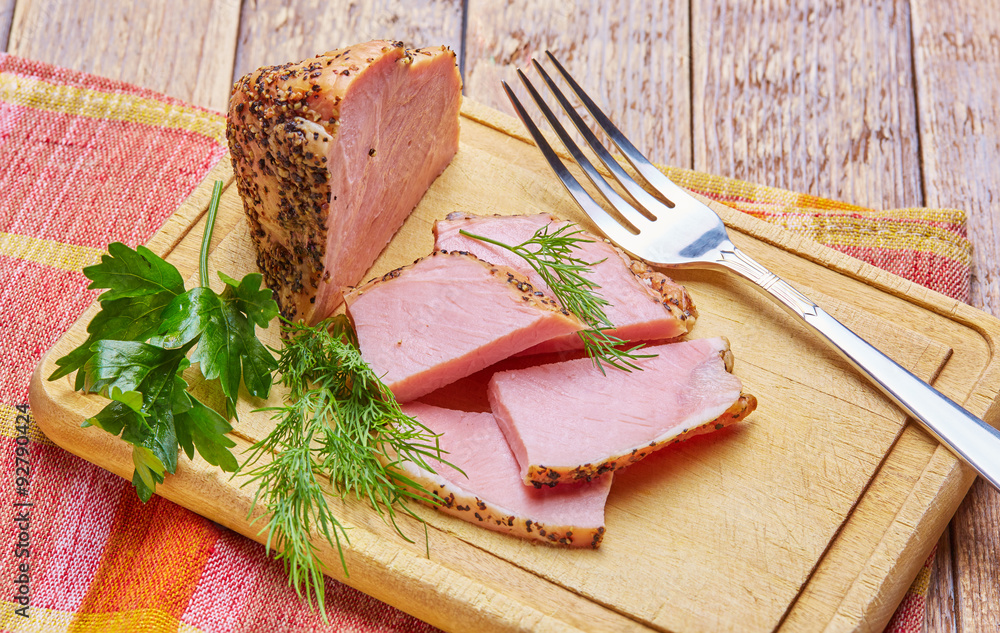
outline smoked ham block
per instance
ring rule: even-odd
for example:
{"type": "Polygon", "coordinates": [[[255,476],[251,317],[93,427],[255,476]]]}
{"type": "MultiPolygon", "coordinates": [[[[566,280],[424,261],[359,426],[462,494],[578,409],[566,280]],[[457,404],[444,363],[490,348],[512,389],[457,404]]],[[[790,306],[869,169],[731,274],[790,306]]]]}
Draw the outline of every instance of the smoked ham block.
{"type": "Polygon", "coordinates": [[[432,255],[388,273],[346,293],[347,311],[354,325],[363,357],[400,402],[412,400],[553,337],[577,331],[582,323],[545,294],[532,288],[524,277],[506,268],[492,265],[466,253],[435,251],[432,255]]]}
{"type": "Polygon", "coordinates": [[[228,112],[227,136],[237,183],[257,253],[257,263],[286,318],[314,323],[330,314],[342,301],[342,288],[358,283],[425,192],[450,161],[458,147],[461,83],[454,52],[444,47],[406,49],[401,42],[375,41],[325,53],[301,62],[261,68],[239,79],[233,87],[228,112]]]}
{"type": "Polygon", "coordinates": [[[424,486],[438,502],[431,504],[439,510],[488,529],[542,542],[573,547],[598,547],[604,535],[604,510],[611,483],[611,474],[578,484],[541,489],[524,485],[520,479],[518,465],[492,415],[488,413],[470,413],[440,408],[420,403],[402,405],[403,412],[415,418],[440,437],[441,448],[449,453],[444,457],[463,472],[432,459],[427,462],[436,472],[431,473],[410,462],[402,462],[399,466],[405,474],[424,486]]]}
{"type": "Polygon", "coordinates": [[[492,411],[518,461],[522,480],[537,486],[548,486],[593,478],[632,464],[665,445],[716,430],[740,421],[756,408],[756,398],[742,393],[741,381],[731,373],[732,357],[727,339],[713,337],[644,348],[643,352],[657,355],[637,361],[642,371],[609,371],[604,376],[587,358],[498,372],[489,380],[488,395],[492,411]]]}
{"type": "MultiPolygon", "coordinates": [[[[590,273],[583,275],[600,287],[597,291],[609,304],[604,310],[611,323],[617,327],[611,332],[623,340],[644,341],[671,339],[687,334],[695,324],[697,311],[686,289],[666,276],[650,269],[645,263],[633,260],[620,250],[598,237],[584,233],[577,237],[593,241],[579,244],[573,256],[587,262],[595,262],[590,273]]],[[[460,234],[463,230],[514,246],[529,240],[538,229],[548,226],[550,234],[568,223],[555,221],[547,214],[512,216],[478,216],[456,213],[435,223],[436,249],[468,251],[487,261],[511,267],[523,273],[536,288],[548,292],[548,288],[540,277],[523,258],[503,248],[460,234]]],[[[578,335],[560,336],[528,350],[525,353],[539,353],[580,349],[584,346],[578,335]]]]}

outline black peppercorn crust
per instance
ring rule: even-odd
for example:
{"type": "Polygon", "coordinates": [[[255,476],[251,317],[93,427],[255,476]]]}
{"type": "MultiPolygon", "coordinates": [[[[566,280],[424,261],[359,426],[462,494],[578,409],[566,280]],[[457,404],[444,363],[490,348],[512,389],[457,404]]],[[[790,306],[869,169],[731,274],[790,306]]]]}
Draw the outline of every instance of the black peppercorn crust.
{"type": "MultiPolygon", "coordinates": [[[[340,303],[340,286],[357,282],[413,207],[375,219],[386,224],[386,229],[372,238],[370,229],[363,227],[357,232],[370,242],[327,253],[330,213],[358,213],[356,208],[345,209],[345,192],[331,190],[331,150],[338,142],[342,111],[359,83],[370,95],[373,83],[380,81],[391,91],[407,84],[398,77],[423,73],[452,74],[441,85],[449,86],[448,94],[433,96],[432,103],[440,105],[441,127],[434,131],[442,137],[440,142],[448,145],[427,158],[436,161],[434,177],[441,172],[457,148],[460,83],[452,52],[445,47],[406,50],[401,42],[375,41],[325,53],[309,60],[261,68],[235,82],[230,98],[227,134],[236,180],[257,254],[257,262],[268,286],[272,289],[286,318],[316,323],[340,303]],[[322,287],[328,283],[337,286],[332,289],[322,287]]],[[[385,161],[396,170],[389,174],[394,182],[405,181],[412,171],[374,147],[364,147],[364,159],[385,161]]]]}
{"type": "MultiPolygon", "coordinates": [[[[757,403],[755,396],[747,394],[741,394],[734,404],[716,419],[683,431],[679,434],[662,438],[647,445],[633,448],[630,452],[620,455],[612,455],[599,462],[586,463],[574,468],[549,467],[542,465],[529,465],[524,481],[536,488],[553,487],[559,484],[591,480],[640,461],[651,453],[666,446],[690,439],[696,436],[712,432],[740,422],[756,409],[757,403]]],[[[730,372],[732,363],[724,358],[730,372]]]]}
{"type": "MultiPolygon", "coordinates": [[[[468,251],[434,250],[426,257],[448,257],[477,262],[487,269],[492,277],[506,284],[513,301],[544,311],[558,312],[567,318],[577,322],[581,330],[585,325],[559,304],[557,300],[546,293],[535,289],[523,274],[507,267],[495,265],[480,258],[468,251]]],[[[378,278],[374,278],[358,287],[345,289],[349,305],[355,299],[371,290],[405,274],[425,258],[419,258],[412,263],[392,270],[378,278]]]]}
{"type": "Polygon", "coordinates": [[[547,524],[535,521],[528,517],[518,516],[509,510],[484,501],[474,494],[464,490],[427,471],[421,470],[408,474],[415,482],[422,485],[431,495],[417,495],[422,500],[439,511],[491,530],[550,545],[570,547],[599,549],[605,532],[605,526],[580,526],[547,524]]]}

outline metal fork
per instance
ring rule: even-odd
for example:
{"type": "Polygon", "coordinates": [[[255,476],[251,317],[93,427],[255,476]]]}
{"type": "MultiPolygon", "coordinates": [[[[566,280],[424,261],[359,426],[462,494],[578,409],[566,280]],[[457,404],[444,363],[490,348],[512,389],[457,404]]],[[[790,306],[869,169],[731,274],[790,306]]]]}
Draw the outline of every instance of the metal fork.
{"type": "Polygon", "coordinates": [[[645,158],[595,104],[550,52],[545,54],[597,124],[641,177],[668,202],[661,202],[630,177],[597,138],[539,63],[532,59],[533,66],[599,160],[637,205],[626,202],[593,166],[521,70],[517,70],[519,78],[567,150],[600,193],[633,228],[624,226],[597,203],[570,173],[505,81],[501,82],[518,115],[562,183],[584,211],[608,238],[631,254],[652,264],[678,268],[697,267],[731,271],[753,283],[780,303],[790,313],[798,317],[899,406],[988,481],[1000,490],[1000,432],[971,414],[872,346],[782,279],[757,262],[733,244],[719,215],[674,183],[645,158]]]}

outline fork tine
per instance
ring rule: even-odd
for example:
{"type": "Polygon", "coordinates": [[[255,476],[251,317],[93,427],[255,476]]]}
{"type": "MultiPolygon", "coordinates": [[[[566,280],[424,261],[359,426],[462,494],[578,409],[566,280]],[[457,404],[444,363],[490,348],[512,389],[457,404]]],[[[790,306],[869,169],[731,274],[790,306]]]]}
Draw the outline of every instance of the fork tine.
{"type": "Polygon", "coordinates": [[[595,201],[568,170],[529,116],[521,103],[509,86],[506,81],[500,81],[517,114],[560,181],[584,211],[598,226],[607,237],[616,242],[626,241],[632,237],[632,233],[595,201]]]}
{"type": "Polygon", "coordinates": [[[547,56],[579,99],[598,125],[611,140],[638,173],[652,186],[675,204],[681,199],[695,200],[687,191],[677,185],[656,168],[628,139],[583,90],[550,51],[546,51],[547,56]]]}
{"type": "Polygon", "coordinates": [[[517,73],[521,81],[540,110],[563,144],[588,178],[615,209],[636,229],[649,224],[650,220],[619,195],[597,171],[589,160],[583,153],[522,71],[518,68],[517,73]]]}
{"type": "MultiPolygon", "coordinates": [[[[562,108],[593,151],[613,176],[626,190],[636,203],[656,218],[657,210],[662,211],[663,203],[651,195],[644,189],[629,175],[624,170],[586,124],[575,108],[568,101],[565,96],[541,65],[536,60],[532,59],[532,64],[562,108]]],[[[674,206],[671,202],[668,206],[674,206]]]]}

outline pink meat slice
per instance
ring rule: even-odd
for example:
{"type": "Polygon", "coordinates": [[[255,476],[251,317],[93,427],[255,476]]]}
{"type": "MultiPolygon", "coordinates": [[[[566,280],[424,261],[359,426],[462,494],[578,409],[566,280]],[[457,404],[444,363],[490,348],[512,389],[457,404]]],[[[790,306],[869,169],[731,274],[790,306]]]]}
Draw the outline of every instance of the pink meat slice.
{"type": "Polygon", "coordinates": [[[520,478],[518,465],[492,415],[488,413],[471,413],[446,409],[416,402],[402,405],[403,412],[415,418],[435,433],[441,434],[440,444],[449,454],[445,457],[465,474],[435,460],[427,460],[435,472],[431,473],[409,462],[404,462],[401,467],[408,475],[423,485],[440,503],[434,505],[437,509],[488,529],[542,542],[573,547],[598,547],[604,535],[604,510],[613,475],[609,473],[590,482],[540,489],[524,485],[520,478]]]}
{"type": "Polygon", "coordinates": [[[754,410],[757,399],[743,394],[740,380],[731,374],[732,356],[727,339],[715,338],[686,341],[646,348],[656,356],[638,361],[643,371],[609,371],[603,376],[588,358],[495,373],[488,386],[488,395],[493,413],[519,463],[521,476],[525,482],[548,486],[595,477],[634,463],[660,447],[738,422],[754,410]]]}
{"type": "Polygon", "coordinates": [[[347,292],[348,315],[355,327],[362,355],[401,403],[412,400],[550,338],[578,330],[580,322],[543,293],[532,290],[523,277],[513,271],[484,262],[469,254],[436,252],[432,255],[347,292]]]}
{"type": "Polygon", "coordinates": [[[336,50],[300,62],[260,68],[236,81],[230,101],[227,135],[237,183],[265,282],[275,293],[285,317],[315,323],[331,313],[342,301],[342,288],[358,283],[435,179],[449,163],[458,146],[461,81],[452,51],[443,46],[410,50],[400,43],[379,40],[336,50]]]}
{"type": "MultiPolygon", "coordinates": [[[[685,288],[664,275],[651,270],[646,264],[633,260],[612,245],[591,234],[577,236],[593,241],[582,244],[574,255],[585,261],[598,263],[586,277],[601,287],[598,291],[609,304],[604,312],[615,326],[614,334],[623,340],[648,341],[676,338],[689,332],[697,319],[697,312],[685,288]]],[[[550,233],[568,223],[556,221],[548,214],[509,216],[478,216],[456,213],[435,223],[436,249],[469,251],[483,259],[521,271],[536,288],[549,291],[543,280],[521,257],[503,248],[459,234],[463,230],[511,245],[517,245],[531,238],[538,229],[548,226],[550,233]]],[[[567,335],[548,341],[525,352],[540,353],[578,349],[584,347],[578,335],[567,335]]]]}

